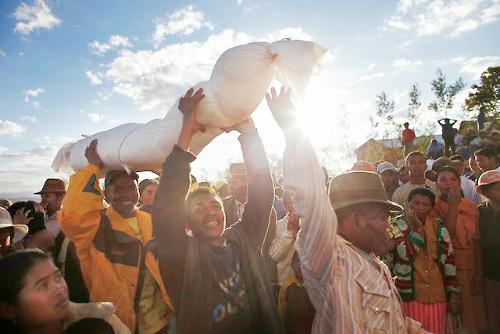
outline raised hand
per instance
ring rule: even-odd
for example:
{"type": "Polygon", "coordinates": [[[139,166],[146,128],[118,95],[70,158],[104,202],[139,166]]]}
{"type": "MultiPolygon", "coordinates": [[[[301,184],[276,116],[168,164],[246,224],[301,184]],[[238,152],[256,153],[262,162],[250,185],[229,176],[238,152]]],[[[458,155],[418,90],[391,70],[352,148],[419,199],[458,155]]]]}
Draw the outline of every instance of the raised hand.
{"type": "Polygon", "coordinates": [[[13,224],[22,224],[29,225],[29,223],[35,218],[33,217],[28,217],[28,215],[30,211],[28,208],[23,208],[25,209],[18,209],[15,213],[12,220],[13,220],[13,224]]]}
{"type": "Polygon", "coordinates": [[[243,134],[246,133],[250,133],[255,131],[256,129],[253,121],[251,117],[231,127],[226,128],[222,128],[226,133],[234,130],[239,132],[243,134]]]}
{"type": "Polygon", "coordinates": [[[94,139],[86,149],[85,151],[85,155],[89,163],[98,167],[101,168],[103,167],[103,163],[97,151],[97,143],[98,143],[97,139],[94,139]]]}
{"type": "Polygon", "coordinates": [[[188,131],[193,134],[199,131],[203,132],[205,131],[205,127],[199,124],[196,120],[196,110],[198,105],[205,96],[203,93],[203,89],[198,89],[193,95],[193,87],[186,92],[186,93],[179,101],[179,108],[183,115],[183,129],[188,131]]]}
{"type": "Polygon", "coordinates": [[[448,205],[457,207],[458,206],[460,202],[462,197],[460,191],[460,187],[455,187],[457,188],[450,189],[450,190],[447,197],[447,201],[448,205]]]}
{"type": "Polygon", "coordinates": [[[288,130],[294,127],[297,121],[296,111],[295,107],[291,101],[290,96],[290,91],[286,91],[284,87],[281,88],[279,95],[276,92],[275,88],[272,86],[270,93],[266,93],[266,100],[275,120],[282,130],[288,130]]]}
{"type": "Polygon", "coordinates": [[[423,223],[419,218],[417,214],[412,209],[410,212],[410,224],[413,230],[418,233],[422,235],[426,232],[424,232],[424,227],[423,223]]]}

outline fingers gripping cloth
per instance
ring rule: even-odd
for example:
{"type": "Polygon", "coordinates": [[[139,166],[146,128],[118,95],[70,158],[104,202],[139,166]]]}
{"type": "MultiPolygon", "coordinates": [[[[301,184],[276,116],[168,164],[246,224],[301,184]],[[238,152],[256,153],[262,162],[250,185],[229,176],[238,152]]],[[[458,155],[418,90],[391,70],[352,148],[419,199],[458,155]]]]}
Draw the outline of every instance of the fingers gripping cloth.
{"type": "MultiPolygon", "coordinates": [[[[287,39],[271,43],[258,42],[237,46],[225,51],[216,62],[209,80],[197,84],[193,89],[203,88],[205,97],[200,103],[197,110],[197,121],[206,127],[206,132],[195,134],[190,145],[193,153],[197,154],[209,143],[222,132],[221,128],[230,127],[248,118],[261,102],[271,82],[275,78],[285,86],[300,94],[305,90],[315,67],[319,64],[327,50],[313,42],[287,39]]],[[[67,172],[84,168],[88,164],[85,154],[85,150],[93,139],[98,139],[98,152],[107,169],[149,170],[159,168],[177,140],[182,126],[182,115],[178,108],[178,99],[163,119],[155,119],[145,124],[129,123],[84,138],[74,143],[67,144],[60,149],[52,165],[55,171],[67,172]]]]}

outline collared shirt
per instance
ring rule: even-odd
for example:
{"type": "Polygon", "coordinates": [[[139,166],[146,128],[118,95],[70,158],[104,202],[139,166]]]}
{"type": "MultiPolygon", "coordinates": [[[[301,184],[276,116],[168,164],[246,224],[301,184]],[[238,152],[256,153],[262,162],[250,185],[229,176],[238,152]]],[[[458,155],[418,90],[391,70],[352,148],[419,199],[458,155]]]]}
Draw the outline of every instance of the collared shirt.
{"type": "Polygon", "coordinates": [[[283,161],[284,181],[286,187],[290,187],[294,192],[294,206],[301,219],[301,228],[296,243],[306,288],[316,312],[312,333],[373,333],[383,331],[389,333],[421,333],[425,332],[418,323],[404,316],[400,299],[386,265],[372,255],[362,254],[353,245],[337,234],[337,219],[324,187],[324,177],[314,152],[308,140],[296,133],[287,137],[287,146],[283,161]]]}

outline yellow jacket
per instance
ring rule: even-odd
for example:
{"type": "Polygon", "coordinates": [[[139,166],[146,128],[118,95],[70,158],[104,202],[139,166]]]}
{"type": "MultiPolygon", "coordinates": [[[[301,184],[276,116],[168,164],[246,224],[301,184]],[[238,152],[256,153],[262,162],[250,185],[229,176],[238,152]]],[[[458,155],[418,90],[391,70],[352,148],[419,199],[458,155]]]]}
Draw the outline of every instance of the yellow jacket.
{"type": "Polygon", "coordinates": [[[106,209],[103,203],[103,193],[97,180],[101,172],[97,166],[90,165],[71,176],[68,190],[64,199],[59,219],[64,234],[72,240],[75,246],[80,262],[82,274],[89,291],[90,301],[95,302],[101,301],[112,302],[116,307],[116,315],[134,332],[139,308],[140,295],[145,267],[149,271],[160,288],[162,296],[170,311],[169,318],[173,315],[173,308],[161,278],[155,248],[155,244],[152,240],[152,224],[150,214],[136,210],[136,218],[142,234],[142,240],[137,237],[125,219],[111,207],[106,209]]]}

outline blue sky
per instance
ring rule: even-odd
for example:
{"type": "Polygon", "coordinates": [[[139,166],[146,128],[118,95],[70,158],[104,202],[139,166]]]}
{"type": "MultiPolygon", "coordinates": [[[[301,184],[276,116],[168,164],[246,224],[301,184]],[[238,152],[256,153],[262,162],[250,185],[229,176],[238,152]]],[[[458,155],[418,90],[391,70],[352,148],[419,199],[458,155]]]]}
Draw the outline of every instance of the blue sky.
{"type": "MultiPolygon", "coordinates": [[[[163,116],[177,97],[191,85],[207,79],[218,56],[229,47],[257,40],[271,41],[286,37],[312,40],[329,49],[320,73],[313,79],[301,107],[307,129],[317,150],[330,153],[319,157],[332,170],[342,170],[352,163],[344,149],[361,143],[371,135],[368,119],[375,111],[375,94],[383,90],[396,101],[396,118],[404,122],[410,85],[416,81],[422,93],[422,108],[416,130],[424,134],[427,123],[442,115],[432,114],[425,108],[432,99],[429,82],[434,78],[436,68],[440,66],[451,82],[462,76],[468,87],[457,97],[456,106],[449,114],[461,119],[474,117],[462,112],[460,107],[470,87],[488,66],[500,65],[500,0],[431,1],[427,0],[375,1],[257,1],[250,0],[186,1],[110,1],[43,0],[3,1],[0,5],[0,192],[37,191],[47,176],[68,177],[51,171],[50,164],[60,146],[85,134],[91,134],[128,122],[144,122],[163,116]]],[[[195,165],[195,172],[213,179],[220,177],[228,162],[242,159],[234,134],[220,136],[201,153],[195,165]]],[[[263,105],[255,112],[255,120],[272,158],[282,155],[283,141],[263,105]]]]}

